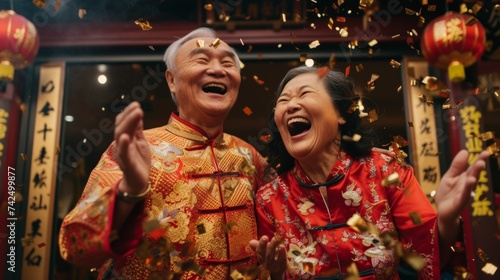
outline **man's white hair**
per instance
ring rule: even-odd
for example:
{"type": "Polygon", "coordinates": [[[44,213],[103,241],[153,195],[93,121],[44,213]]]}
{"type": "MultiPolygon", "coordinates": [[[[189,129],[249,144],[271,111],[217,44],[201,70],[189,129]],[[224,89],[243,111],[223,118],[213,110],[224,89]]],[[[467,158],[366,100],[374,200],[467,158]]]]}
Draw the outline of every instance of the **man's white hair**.
{"type": "MultiPolygon", "coordinates": [[[[176,68],[175,59],[180,48],[183,44],[190,40],[203,37],[208,38],[214,38],[214,40],[218,38],[216,33],[213,29],[205,27],[201,27],[192,31],[183,37],[173,42],[166,50],[163,59],[168,70],[175,72],[176,68]]],[[[230,48],[233,53],[234,53],[234,57],[238,70],[241,70],[240,65],[240,60],[236,52],[233,48],[230,48]]],[[[176,101],[174,93],[171,93],[171,97],[177,107],[177,101],[176,101]]]]}
{"type": "MultiPolygon", "coordinates": [[[[177,40],[170,45],[166,50],[163,59],[166,65],[167,69],[171,69],[171,70],[175,71],[176,67],[175,62],[175,58],[177,54],[180,47],[186,42],[195,38],[205,37],[217,39],[218,38],[216,33],[213,29],[205,27],[201,27],[192,31],[183,37],[177,40]]],[[[238,69],[240,70],[240,60],[235,50],[232,47],[231,50],[234,54],[234,58],[235,58],[238,69]]]]}

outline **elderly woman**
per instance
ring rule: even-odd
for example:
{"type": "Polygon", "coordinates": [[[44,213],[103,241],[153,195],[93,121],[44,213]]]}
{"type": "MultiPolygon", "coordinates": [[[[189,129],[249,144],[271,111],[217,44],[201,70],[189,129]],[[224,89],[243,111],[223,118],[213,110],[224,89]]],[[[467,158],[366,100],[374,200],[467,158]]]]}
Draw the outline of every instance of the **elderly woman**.
{"type": "Polygon", "coordinates": [[[449,171],[444,175],[436,196],[439,217],[421,189],[413,173],[413,169],[387,151],[373,149],[373,137],[362,127],[359,113],[355,106],[357,99],[352,81],[336,70],[325,72],[314,68],[298,67],[289,71],[279,86],[277,102],[271,124],[274,134],[270,146],[269,163],[278,170],[279,177],[259,189],[256,198],[260,240],[250,241],[258,258],[270,271],[273,279],[341,279],[351,272],[367,279],[399,279],[397,267],[402,256],[417,263],[419,279],[440,279],[440,248],[447,247],[459,238],[459,214],[467,202],[467,195],[477,179],[479,172],[485,165],[486,152],[482,153],[474,164],[466,171],[467,151],[461,151],[455,159],[449,171]]]}

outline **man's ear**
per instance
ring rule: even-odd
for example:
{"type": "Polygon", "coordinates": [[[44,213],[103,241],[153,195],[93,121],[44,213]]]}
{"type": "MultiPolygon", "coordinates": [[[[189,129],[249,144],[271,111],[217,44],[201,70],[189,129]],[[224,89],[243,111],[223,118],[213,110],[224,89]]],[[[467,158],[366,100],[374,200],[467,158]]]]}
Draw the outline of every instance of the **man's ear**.
{"type": "Polygon", "coordinates": [[[167,71],[165,73],[166,80],[171,93],[175,93],[175,88],[174,77],[171,71],[172,70],[167,69],[167,71]]]}

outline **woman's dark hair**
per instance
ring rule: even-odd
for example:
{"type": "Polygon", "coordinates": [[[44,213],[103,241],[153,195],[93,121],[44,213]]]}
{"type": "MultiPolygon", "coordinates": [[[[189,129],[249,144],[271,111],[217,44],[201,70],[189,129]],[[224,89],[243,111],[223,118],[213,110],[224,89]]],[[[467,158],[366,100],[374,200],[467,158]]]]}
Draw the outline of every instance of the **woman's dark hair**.
{"type": "MultiPolygon", "coordinates": [[[[322,78],[325,84],[325,87],[330,96],[334,106],[346,123],[340,126],[341,136],[352,136],[357,133],[362,136],[358,142],[341,140],[341,148],[352,157],[356,159],[367,155],[375,145],[375,141],[376,137],[373,131],[363,127],[359,112],[355,106],[359,99],[354,90],[354,84],[352,80],[341,72],[333,70],[329,70],[322,78]]],[[[268,144],[268,161],[271,167],[275,168],[279,175],[293,168],[295,160],[288,152],[285,147],[282,139],[274,120],[274,109],[269,118],[269,122],[272,133],[271,138],[268,144]]],[[[292,69],[287,73],[281,82],[276,93],[278,98],[288,82],[299,75],[306,73],[319,73],[317,68],[313,67],[301,66],[292,69]]]]}

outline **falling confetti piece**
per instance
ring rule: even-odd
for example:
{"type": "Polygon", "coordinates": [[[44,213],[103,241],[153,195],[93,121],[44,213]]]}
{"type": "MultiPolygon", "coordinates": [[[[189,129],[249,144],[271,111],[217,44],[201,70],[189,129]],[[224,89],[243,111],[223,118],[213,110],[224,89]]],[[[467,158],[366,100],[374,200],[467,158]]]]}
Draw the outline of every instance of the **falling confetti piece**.
{"type": "Polygon", "coordinates": [[[334,25],[334,22],[332,18],[329,18],[328,27],[331,31],[332,30],[334,25]]]}
{"type": "Polygon", "coordinates": [[[397,88],[397,92],[401,92],[402,90],[402,86],[400,86],[397,88]]]}
{"type": "Polygon", "coordinates": [[[489,258],[487,254],[480,248],[479,249],[478,247],[477,252],[482,261],[487,262],[485,261],[489,260],[489,258]]]}
{"type": "Polygon", "coordinates": [[[218,38],[217,38],[208,46],[211,47],[216,48],[220,45],[222,41],[218,38]]]}
{"type": "Polygon", "coordinates": [[[305,62],[307,59],[307,54],[300,54],[299,62],[300,61],[301,62],[305,62]]]}
{"type": "Polygon", "coordinates": [[[330,68],[325,66],[320,68],[317,71],[317,73],[320,79],[330,71],[330,68]]]}
{"type": "Polygon", "coordinates": [[[45,7],[47,1],[45,0],[33,0],[32,2],[38,7],[42,9],[45,7]]]}
{"type": "Polygon", "coordinates": [[[342,37],[346,37],[348,36],[348,32],[346,27],[345,27],[339,30],[339,32],[340,36],[342,37]]]}
{"type": "Polygon", "coordinates": [[[345,23],[346,22],[346,18],[344,17],[337,17],[336,20],[338,22],[345,23]]]}
{"type": "Polygon", "coordinates": [[[285,22],[286,22],[286,14],[284,13],[282,13],[282,21],[285,22]]]}
{"type": "Polygon", "coordinates": [[[345,70],[345,76],[349,76],[350,72],[350,66],[347,66],[345,70]]]}
{"type": "Polygon", "coordinates": [[[335,53],[332,53],[330,57],[328,65],[330,69],[334,69],[336,61],[336,57],[335,53]]]}
{"type": "Polygon", "coordinates": [[[378,120],[378,115],[375,109],[373,109],[368,112],[369,120],[370,123],[374,122],[378,120]]]}
{"type": "Polygon", "coordinates": [[[315,48],[320,45],[320,44],[319,40],[316,40],[314,41],[309,44],[309,48],[311,49],[315,48]]]}
{"type": "Polygon", "coordinates": [[[42,242],[43,243],[40,243],[37,245],[39,249],[40,248],[47,246],[46,245],[46,244],[42,242]]]}
{"type": "Polygon", "coordinates": [[[360,233],[364,233],[364,232],[368,231],[368,226],[364,219],[358,214],[356,212],[352,217],[348,219],[347,224],[356,231],[360,233]]]}
{"type": "Polygon", "coordinates": [[[411,252],[405,252],[404,256],[403,254],[403,258],[407,263],[407,264],[414,268],[414,269],[418,271],[425,267],[426,263],[424,259],[417,253],[413,251],[409,251],[411,252]]]}
{"type": "Polygon", "coordinates": [[[247,106],[243,108],[243,112],[248,116],[252,115],[252,110],[247,106]]]}
{"type": "Polygon", "coordinates": [[[374,39],[372,40],[367,44],[371,47],[372,47],[376,45],[378,43],[377,40],[374,39]]]}
{"type": "Polygon", "coordinates": [[[405,8],[405,11],[407,15],[415,15],[417,12],[416,11],[409,8],[405,8]]]}
{"type": "Polygon", "coordinates": [[[424,27],[425,22],[425,18],[421,16],[420,15],[419,20],[417,24],[417,27],[421,28],[424,27]]]}
{"type": "Polygon", "coordinates": [[[497,267],[491,263],[487,263],[482,267],[482,271],[487,274],[494,275],[497,269],[497,267]]]}
{"type": "Polygon", "coordinates": [[[240,41],[241,45],[244,45],[244,43],[242,39],[240,37],[240,41]]]}
{"type": "Polygon", "coordinates": [[[25,237],[21,239],[22,246],[24,246],[24,247],[32,245],[34,242],[34,241],[33,237],[29,236],[27,237],[25,237]]]}
{"type": "Polygon", "coordinates": [[[211,4],[206,4],[205,6],[204,4],[204,9],[207,11],[212,11],[213,9],[213,5],[211,4]]]}
{"type": "Polygon", "coordinates": [[[394,185],[399,184],[400,180],[399,179],[399,174],[395,172],[384,178],[383,178],[382,182],[382,186],[387,187],[391,185],[394,185]]]}
{"type": "Polygon", "coordinates": [[[262,85],[264,84],[264,81],[260,80],[258,76],[254,75],[253,78],[257,83],[257,84],[262,85]]]}
{"type": "Polygon", "coordinates": [[[422,223],[422,221],[420,215],[416,212],[410,212],[409,214],[411,219],[413,223],[413,224],[417,225],[422,223]]]}
{"type": "Polygon", "coordinates": [[[500,139],[496,139],[494,143],[488,146],[487,149],[489,151],[490,155],[494,157],[495,158],[499,158],[500,156],[500,139]]]}
{"type": "Polygon", "coordinates": [[[201,39],[198,39],[196,45],[197,43],[197,47],[200,48],[204,47],[204,43],[205,41],[201,39]]]}
{"type": "Polygon", "coordinates": [[[133,22],[135,23],[135,24],[140,26],[143,31],[151,30],[152,28],[152,27],[149,22],[149,21],[144,20],[141,18],[133,22]]]}
{"type": "Polygon", "coordinates": [[[362,72],[360,71],[364,70],[364,68],[362,64],[359,64],[355,66],[355,68],[357,72],[362,72]]]}
{"type": "Polygon", "coordinates": [[[472,274],[469,272],[468,272],[466,268],[461,266],[455,266],[453,269],[455,277],[456,280],[468,280],[472,279],[472,274]]]}
{"type": "Polygon", "coordinates": [[[155,49],[153,46],[149,45],[148,47],[152,50],[154,51],[155,49]]]}
{"type": "Polygon", "coordinates": [[[359,142],[360,139],[361,141],[361,135],[357,134],[355,134],[352,136],[343,135],[342,138],[344,141],[353,142],[359,142]]]}
{"type": "Polygon", "coordinates": [[[414,126],[413,122],[408,122],[409,127],[414,127],[414,126]]]}
{"type": "Polygon", "coordinates": [[[419,98],[420,99],[425,103],[428,105],[430,105],[434,104],[433,100],[425,95],[420,95],[419,98]]]}
{"type": "Polygon", "coordinates": [[[437,5],[429,5],[427,9],[428,11],[432,11],[432,12],[436,11],[437,5]]]}
{"type": "Polygon", "coordinates": [[[81,19],[83,19],[87,12],[86,13],[86,9],[79,9],[78,13],[78,17],[81,19]]]}
{"type": "Polygon", "coordinates": [[[391,67],[394,68],[399,68],[401,65],[402,64],[397,61],[393,59],[391,59],[390,62],[391,67]]]}

